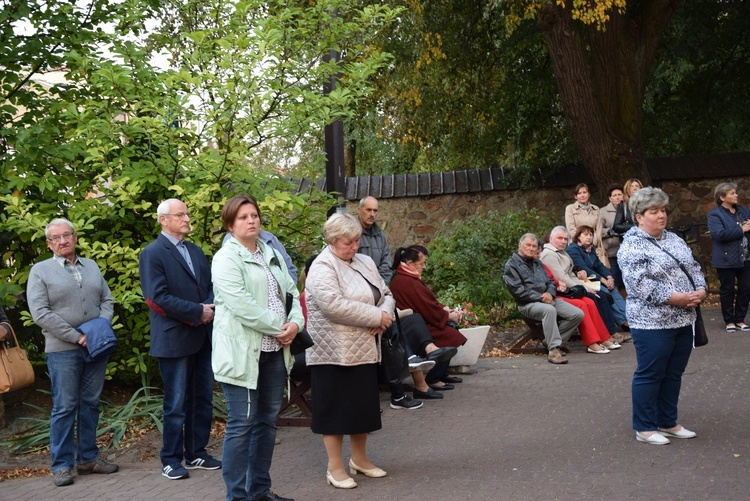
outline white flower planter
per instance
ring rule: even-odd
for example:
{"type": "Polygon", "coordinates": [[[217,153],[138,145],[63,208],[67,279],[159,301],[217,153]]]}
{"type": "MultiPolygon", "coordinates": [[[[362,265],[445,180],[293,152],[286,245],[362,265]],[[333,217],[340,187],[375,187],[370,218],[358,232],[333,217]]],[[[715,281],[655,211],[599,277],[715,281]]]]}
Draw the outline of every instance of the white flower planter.
{"type": "Polygon", "coordinates": [[[450,366],[470,366],[476,364],[483,347],[490,328],[489,325],[458,329],[467,339],[467,342],[462,346],[458,348],[458,353],[450,360],[450,366]]]}

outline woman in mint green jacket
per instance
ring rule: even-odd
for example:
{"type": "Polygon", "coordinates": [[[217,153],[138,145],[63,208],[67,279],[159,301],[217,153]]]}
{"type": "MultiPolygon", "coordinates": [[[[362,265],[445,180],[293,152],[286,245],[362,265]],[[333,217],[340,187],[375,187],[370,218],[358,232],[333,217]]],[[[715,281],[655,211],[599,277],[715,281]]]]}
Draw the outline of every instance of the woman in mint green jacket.
{"type": "Polygon", "coordinates": [[[304,324],[298,293],[282,257],[258,238],[261,224],[260,211],[255,199],[247,195],[238,195],[228,200],[221,213],[225,228],[233,235],[215,255],[211,264],[216,310],[214,321],[212,363],[215,379],[221,383],[227,406],[227,423],[223,452],[223,475],[227,490],[226,500],[265,499],[285,499],[271,492],[270,470],[276,433],[276,421],[282,402],[285,384],[293,363],[289,346],[304,324]],[[285,307],[287,293],[295,298],[288,316],[285,307]]]}

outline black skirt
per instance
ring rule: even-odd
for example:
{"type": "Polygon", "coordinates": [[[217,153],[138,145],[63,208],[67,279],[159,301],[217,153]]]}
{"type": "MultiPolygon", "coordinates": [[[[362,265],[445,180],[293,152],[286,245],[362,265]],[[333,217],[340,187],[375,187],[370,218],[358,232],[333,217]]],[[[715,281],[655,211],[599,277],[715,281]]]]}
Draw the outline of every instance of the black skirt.
{"type": "Polygon", "coordinates": [[[321,365],[310,366],[312,386],[311,390],[312,402],[312,431],[317,434],[332,435],[349,435],[367,433],[381,429],[380,405],[377,372],[377,364],[366,364],[355,366],[321,365]]]}

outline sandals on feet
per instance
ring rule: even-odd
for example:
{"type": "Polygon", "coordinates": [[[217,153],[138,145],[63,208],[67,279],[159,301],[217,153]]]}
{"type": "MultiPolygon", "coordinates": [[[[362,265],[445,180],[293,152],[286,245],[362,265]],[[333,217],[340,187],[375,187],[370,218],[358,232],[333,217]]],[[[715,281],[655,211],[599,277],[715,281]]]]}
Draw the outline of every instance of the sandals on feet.
{"type": "Polygon", "coordinates": [[[748,331],[750,331],[750,326],[747,325],[743,323],[740,323],[735,326],[739,329],[739,330],[747,332],[748,331]]]}
{"type": "Polygon", "coordinates": [[[726,331],[732,333],[732,332],[736,332],[737,328],[735,324],[727,324],[726,327],[726,331]]]}

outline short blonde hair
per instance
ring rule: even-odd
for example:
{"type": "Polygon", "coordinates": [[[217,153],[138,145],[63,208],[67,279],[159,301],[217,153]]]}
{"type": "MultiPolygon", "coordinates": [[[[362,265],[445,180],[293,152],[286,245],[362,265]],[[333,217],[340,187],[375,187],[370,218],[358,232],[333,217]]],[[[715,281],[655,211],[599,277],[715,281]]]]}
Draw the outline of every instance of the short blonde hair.
{"type": "Polygon", "coordinates": [[[323,228],[325,241],[330,245],[342,238],[348,238],[352,239],[359,238],[362,233],[362,227],[358,220],[349,214],[335,213],[325,223],[323,228]]]}

